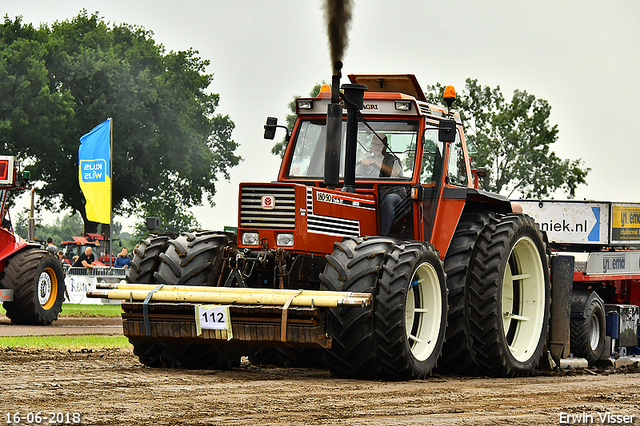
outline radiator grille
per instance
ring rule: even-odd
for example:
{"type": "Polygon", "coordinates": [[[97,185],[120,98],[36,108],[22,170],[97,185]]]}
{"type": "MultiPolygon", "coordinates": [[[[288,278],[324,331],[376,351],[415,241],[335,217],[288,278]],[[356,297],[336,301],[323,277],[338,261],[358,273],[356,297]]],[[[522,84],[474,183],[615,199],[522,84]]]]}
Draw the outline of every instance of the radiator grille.
{"type": "Polygon", "coordinates": [[[295,229],[295,188],[283,186],[267,186],[243,186],[241,190],[240,221],[240,226],[244,228],[295,229]],[[261,208],[261,201],[263,196],[272,196],[275,200],[275,208],[272,210],[266,210],[261,208]]]}

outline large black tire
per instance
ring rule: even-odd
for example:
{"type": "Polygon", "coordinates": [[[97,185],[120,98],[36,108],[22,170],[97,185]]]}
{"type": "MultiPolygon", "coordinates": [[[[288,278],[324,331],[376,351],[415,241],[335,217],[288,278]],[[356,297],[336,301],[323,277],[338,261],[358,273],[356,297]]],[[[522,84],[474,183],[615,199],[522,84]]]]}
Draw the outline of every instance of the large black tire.
{"type": "MultiPolygon", "coordinates": [[[[130,264],[131,268],[127,277],[128,282],[143,284],[147,284],[156,283],[154,276],[161,262],[160,255],[166,250],[170,236],[168,235],[152,235],[140,243],[139,247],[134,250],[134,257],[130,264]]],[[[141,363],[149,367],[153,367],[158,368],[163,366],[163,359],[162,355],[163,347],[158,343],[154,342],[133,340],[130,338],[129,340],[133,347],[133,352],[139,359],[141,363]]]]}
{"type": "Polygon", "coordinates": [[[139,247],[134,250],[134,256],[130,264],[130,270],[127,276],[127,281],[133,283],[150,284],[157,283],[154,276],[161,262],[160,255],[166,251],[169,239],[175,237],[170,234],[153,234],[140,243],[139,247]]]}
{"type": "Polygon", "coordinates": [[[7,302],[3,304],[7,316],[13,324],[49,325],[58,318],[59,313],[61,312],[65,289],[62,265],[59,260],[48,251],[34,248],[29,248],[21,251],[9,258],[3,274],[2,283],[3,288],[14,290],[13,302],[7,302]]]}
{"type": "MultiPolygon", "coordinates": [[[[329,336],[333,339],[331,348],[325,352],[324,361],[334,375],[342,377],[373,378],[381,374],[382,366],[378,358],[375,339],[374,320],[374,304],[363,308],[338,307],[330,310],[327,317],[327,327],[329,336]]],[[[389,238],[347,238],[340,243],[335,243],[333,253],[326,256],[327,264],[324,271],[320,276],[322,290],[375,293],[379,277],[387,255],[393,250],[396,240],[389,238]]]]}
{"type": "Polygon", "coordinates": [[[487,212],[472,212],[463,215],[460,220],[450,244],[444,261],[444,265],[447,281],[449,308],[447,322],[446,337],[441,356],[437,366],[437,371],[452,374],[471,374],[477,369],[471,350],[471,340],[468,329],[468,289],[469,269],[475,246],[479,235],[494,214],[487,212]]]}
{"type": "Polygon", "coordinates": [[[480,235],[471,268],[469,285],[470,325],[474,357],[481,371],[486,374],[511,377],[532,374],[539,361],[547,337],[550,303],[550,292],[549,271],[545,245],[533,219],[526,215],[513,214],[493,218],[480,235]]]}
{"type": "Polygon", "coordinates": [[[574,356],[585,358],[592,366],[599,358],[603,351],[605,344],[606,327],[604,305],[602,301],[594,291],[589,296],[584,307],[584,311],[583,315],[572,315],[570,322],[570,348],[574,356]]]}
{"type": "Polygon", "coordinates": [[[162,262],[154,275],[156,282],[170,284],[198,286],[216,286],[222,271],[223,260],[221,253],[222,248],[232,242],[228,234],[209,231],[198,231],[200,232],[183,233],[168,242],[168,246],[165,252],[160,255],[162,262]]]}
{"type": "Polygon", "coordinates": [[[377,289],[375,301],[375,330],[376,342],[382,369],[380,377],[389,380],[403,380],[423,378],[430,374],[440,356],[445,336],[448,302],[443,265],[434,246],[421,242],[406,242],[396,246],[386,259],[377,289]]]}
{"type": "MultiPolygon", "coordinates": [[[[146,273],[146,277],[153,276],[153,282],[172,285],[215,286],[222,269],[223,260],[221,254],[222,247],[234,243],[229,234],[207,231],[196,231],[198,232],[183,233],[172,239],[168,239],[165,252],[158,255],[161,262],[154,274],[146,273]]],[[[135,353],[143,364],[152,367],[161,367],[199,369],[229,369],[239,366],[241,357],[248,348],[231,345],[196,344],[161,342],[131,341],[135,353]]]]}
{"type": "Polygon", "coordinates": [[[429,374],[436,362],[441,350],[446,322],[446,291],[442,263],[431,245],[419,242],[402,243],[390,238],[378,237],[348,238],[341,243],[335,243],[332,255],[327,256],[327,264],[324,273],[320,275],[321,289],[373,293],[375,298],[370,306],[363,308],[332,308],[328,314],[327,325],[329,335],[333,338],[332,347],[326,351],[324,360],[333,374],[343,377],[401,380],[423,377],[429,374]]]}

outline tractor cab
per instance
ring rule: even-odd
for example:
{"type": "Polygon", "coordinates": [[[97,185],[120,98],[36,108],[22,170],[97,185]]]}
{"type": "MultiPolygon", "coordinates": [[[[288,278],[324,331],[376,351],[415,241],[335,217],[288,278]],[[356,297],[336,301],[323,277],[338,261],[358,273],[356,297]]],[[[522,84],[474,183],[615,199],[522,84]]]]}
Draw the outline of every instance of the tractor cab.
{"type": "MultiPolygon", "coordinates": [[[[304,184],[308,193],[305,214],[308,232],[333,235],[328,239],[321,235],[312,242],[315,248],[322,247],[328,254],[337,236],[375,235],[432,242],[443,257],[466,203],[474,198],[495,205],[495,211],[510,211],[509,200],[484,194],[474,188],[460,116],[449,107],[456,95],[451,86],[445,98],[449,108],[428,103],[414,75],[350,74],[351,84],[344,85],[340,95],[343,108],[339,108],[336,136],[329,136],[332,118],[328,111],[335,105],[330,86],[325,84],[316,98],[300,98],[296,100],[297,119],[289,140],[277,182],[304,184]],[[361,90],[362,101],[352,105],[349,95],[361,90]],[[327,175],[336,177],[330,182],[326,180],[327,175]],[[333,155],[329,161],[327,151],[333,155]],[[441,232],[432,233],[435,227],[441,232]]],[[[274,130],[278,123],[271,117],[265,126],[265,137],[271,137],[269,130],[274,130]]],[[[241,204],[241,233],[246,204],[241,204]]]]}

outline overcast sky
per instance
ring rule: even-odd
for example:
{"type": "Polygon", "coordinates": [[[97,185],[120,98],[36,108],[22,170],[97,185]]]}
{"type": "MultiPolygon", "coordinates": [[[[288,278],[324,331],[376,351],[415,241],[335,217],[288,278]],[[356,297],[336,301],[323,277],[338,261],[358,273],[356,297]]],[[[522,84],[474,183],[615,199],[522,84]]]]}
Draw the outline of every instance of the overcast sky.
{"type": "MultiPolygon", "coordinates": [[[[438,82],[463,89],[465,78],[476,78],[481,85],[500,86],[507,100],[517,88],[547,100],[552,107],[551,123],[559,126],[559,141],[551,148],[562,158],[582,158],[591,171],[587,178],[588,186],[578,187],[577,198],[640,203],[639,166],[640,152],[640,0],[515,1],[511,0],[415,1],[355,0],[343,73],[414,73],[423,87],[438,82]]],[[[155,41],[174,51],[193,48],[212,63],[207,71],[215,75],[210,90],[221,95],[218,113],[229,115],[236,125],[233,135],[244,161],[231,172],[231,182],[219,181],[215,207],[194,208],[197,218],[205,229],[221,229],[225,225],[237,225],[237,185],[243,181],[268,181],[276,179],[280,160],[269,153],[273,142],[261,139],[266,116],[276,116],[282,123],[293,95],[306,95],[316,82],[330,81],[331,69],[322,5],[319,0],[153,0],[64,1],[0,0],[3,13],[12,18],[22,14],[23,22],[46,23],[74,18],[83,7],[90,13],[98,11],[107,22],[138,24],[155,33],[155,41]]]]}

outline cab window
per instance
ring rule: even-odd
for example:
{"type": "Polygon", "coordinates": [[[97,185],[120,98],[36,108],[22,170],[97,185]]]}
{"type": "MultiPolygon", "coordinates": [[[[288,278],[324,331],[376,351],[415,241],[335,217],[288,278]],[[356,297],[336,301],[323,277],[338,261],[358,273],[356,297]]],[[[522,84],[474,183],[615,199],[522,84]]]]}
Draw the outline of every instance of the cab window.
{"type": "Polygon", "coordinates": [[[447,182],[452,185],[466,187],[468,182],[466,171],[466,167],[463,150],[462,149],[462,144],[458,133],[456,136],[456,141],[450,144],[447,174],[447,182]]]}

